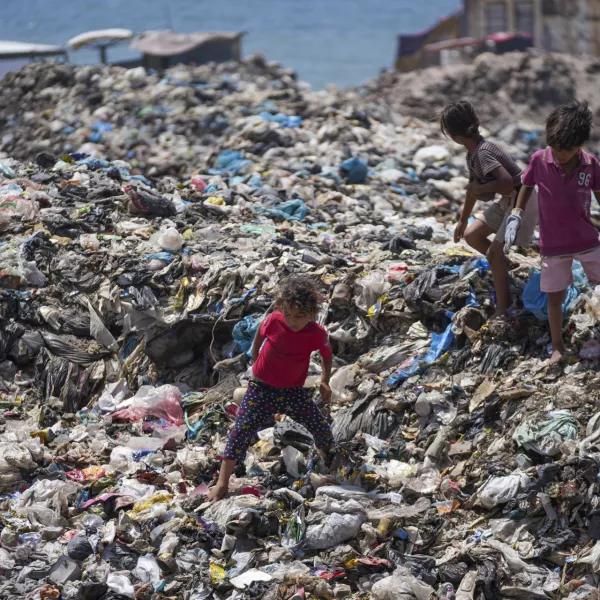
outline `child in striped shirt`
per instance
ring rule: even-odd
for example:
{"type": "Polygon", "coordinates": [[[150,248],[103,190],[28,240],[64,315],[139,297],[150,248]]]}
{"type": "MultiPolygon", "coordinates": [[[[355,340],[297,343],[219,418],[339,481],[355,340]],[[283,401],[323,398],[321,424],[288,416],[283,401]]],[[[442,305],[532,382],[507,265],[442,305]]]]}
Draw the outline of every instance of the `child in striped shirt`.
{"type": "MultiPolygon", "coordinates": [[[[466,101],[460,101],[446,106],[440,117],[441,130],[447,136],[467,149],[467,164],[469,172],[469,182],[466,192],[466,199],[453,235],[456,243],[464,238],[467,244],[487,257],[493,276],[497,305],[492,318],[504,316],[509,306],[509,279],[508,268],[504,253],[506,223],[516,202],[516,198],[521,185],[521,168],[495,144],[482,137],[479,130],[480,124],[472,105],[466,101]],[[470,225],[468,221],[478,200],[488,203],[487,207],[470,225]],[[492,234],[496,234],[493,242],[488,239],[492,234]]],[[[537,198],[534,191],[524,214],[516,244],[524,248],[531,243],[537,222],[537,198]]]]}

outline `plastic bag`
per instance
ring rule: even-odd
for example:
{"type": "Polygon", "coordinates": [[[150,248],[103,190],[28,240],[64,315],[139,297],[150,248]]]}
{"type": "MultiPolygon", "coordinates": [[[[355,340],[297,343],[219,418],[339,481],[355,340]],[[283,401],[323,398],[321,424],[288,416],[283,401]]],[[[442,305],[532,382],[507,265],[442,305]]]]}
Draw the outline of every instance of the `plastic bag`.
{"type": "Polygon", "coordinates": [[[600,286],[596,286],[591,294],[582,296],[586,302],[586,311],[591,320],[592,326],[600,322],[600,286]]]}
{"type": "Polygon", "coordinates": [[[359,157],[351,157],[343,162],[340,166],[340,170],[347,183],[352,184],[361,184],[366,180],[368,172],[368,167],[366,162],[359,157]]]}
{"type": "Polygon", "coordinates": [[[184,417],[180,402],[181,400],[181,393],[179,389],[171,385],[165,385],[157,388],[150,386],[142,386],[138,391],[135,396],[125,401],[118,406],[119,410],[112,415],[112,420],[138,421],[146,417],[151,416],[156,417],[177,425],[182,425],[184,422],[184,417]]]}
{"type": "Polygon", "coordinates": [[[386,275],[382,272],[374,272],[361,279],[356,283],[355,292],[355,303],[358,308],[365,312],[385,293],[390,289],[391,285],[386,279],[386,275]]]}
{"type": "Polygon", "coordinates": [[[20,196],[13,195],[0,199],[0,214],[10,217],[19,216],[25,221],[30,221],[35,219],[38,217],[39,209],[38,203],[30,199],[24,198],[20,196]]]}
{"type": "Polygon", "coordinates": [[[516,473],[507,476],[491,477],[483,487],[479,490],[478,495],[480,502],[487,508],[493,508],[500,504],[505,504],[514,498],[517,494],[521,486],[526,487],[528,483],[529,479],[524,473],[516,473]]]}
{"type": "Polygon", "coordinates": [[[158,243],[163,250],[167,250],[173,252],[179,251],[183,244],[183,238],[179,232],[174,227],[170,227],[163,231],[158,239],[158,243]]]}
{"type": "Polygon", "coordinates": [[[380,580],[373,585],[372,590],[372,595],[374,600],[429,600],[436,596],[434,589],[425,583],[413,576],[407,568],[401,567],[394,572],[392,576],[380,580]]]}
{"type": "Polygon", "coordinates": [[[79,238],[79,243],[84,250],[94,251],[98,251],[100,247],[100,242],[98,239],[96,234],[81,234],[79,238]]]}
{"type": "Polygon", "coordinates": [[[354,538],[358,533],[362,525],[366,520],[366,515],[362,513],[347,514],[333,513],[326,516],[322,523],[315,525],[311,525],[307,528],[305,542],[305,548],[313,550],[322,550],[336,546],[347,540],[354,538]]]}
{"type": "MultiPolygon", "coordinates": [[[[541,274],[538,272],[532,275],[525,287],[522,297],[523,305],[540,320],[548,320],[548,297],[547,293],[541,291],[540,286],[541,274]]],[[[572,302],[579,296],[579,292],[575,286],[571,285],[567,290],[566,298],[562,306],[563,314],[567,312],[572,302]]]]}
{"type": "Polygon", "coordinates": [[[405,278],[407,274],[408,270],[408,266],[404,263],[400,263],[392,265],[388,268],[386,276],[387,280],[394,283],[401,283],[405,278]]]}
{"type": "Polygon", "coordinates": [[[352,401],[356,398],[357,394],[346,389],[346,388],[354,383],[357,372],[355,365],[341,367],[333,374],[330,380],[330,385],[333,395],[332,401],[337,404],[344,403],[348,403],[352,401]]]}
{"type": "Polygon", "coordinates": [[[290,517],[286,525],[285,531],[282,537],[281,545],[295,555],[302,555],[301,549],[303,545],[306,532],[306,518],[305,509],[302,504],[290,517]]]}
{"type": "Polygon", "coordinates": [[[177,461],[184,473],[189,476],[194,476],[203,471],[208,469],[210,465],[210,461],[204,451],[200,448],[190,446],[177,451],[177,461]]]}
{"type": "Polygon", "coordinates": [[[302,221],[305,217],[308,211],[308,209],[303,201],[299,199],[284,202],[274,207],[255,205],[252,207],[254,212],[266,216],[283,221],[302,221]]]}
{"type": "Polygon", "coordinates": [[[232,335],[235,342],[234,353],[244,352],[250,357],[252,353],[252,347],[254,339],[259,328],[263,317],[262,315],[249,315],[240,320],[234,327],[232,335]]]}
{"type": "Polygon", "coordinates": [[[126,575],[118,573],[110,573],[107,578],[106,582],[110,590],[119,595],[131,598],[135,598],[135,593],[134,586],[126,575]]]}
{"type": "Polygon", "coordinates": [[[151,556],[141,556],[138,560],[137,565],[133,573],[141,582],[145,583],[150,582],[155,588],[161,580],[160,573],[160,569],[155,558],[151,556]]]}

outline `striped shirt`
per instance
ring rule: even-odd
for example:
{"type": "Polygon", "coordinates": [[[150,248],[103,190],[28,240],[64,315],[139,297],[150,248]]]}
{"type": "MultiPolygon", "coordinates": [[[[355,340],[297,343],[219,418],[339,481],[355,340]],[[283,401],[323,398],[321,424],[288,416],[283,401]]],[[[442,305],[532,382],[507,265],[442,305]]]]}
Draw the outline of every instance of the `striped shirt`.
{"type": "MultiPolygon", "coordinates": [[[[499,167],[503,167],[511,176],[516,187],[521,186],[521,175],[522,171],[515,161],[496,145],[481,136],[475,149],[467,153],[467,164],[469,172],[469,181],[472,183],[487,184],[494,180],[492,173],[499,167]]],[[[496,193],[486,193],[477,196],[478,200],[487,202],[495,199],[496,193]]]]}

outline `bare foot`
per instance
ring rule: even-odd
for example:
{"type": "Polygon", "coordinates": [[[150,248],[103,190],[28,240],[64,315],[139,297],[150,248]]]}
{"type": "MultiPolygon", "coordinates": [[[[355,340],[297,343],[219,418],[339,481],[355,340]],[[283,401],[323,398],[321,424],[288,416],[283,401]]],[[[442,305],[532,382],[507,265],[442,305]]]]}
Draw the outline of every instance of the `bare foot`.
{"type": "Polygon", "coordinates": [[[500,319],[506,316],[506,309],[497,308],[494,313],[490,316],[489,321],[495,320],[496,319],[500,319]]]}
{"type": "Polygon", "coordinates": [[[548,364],[551,366],[557,365],[561,362],[563,358],[565,353],[565,349],[563,348],[564,349],[559,349],[553,350],[553,352],[549,360],[548,364]]]}
{"type": "Polygon", "coordinates": [[[216,502],[222,499],[228,492],[228,485],[217,484],[210,490],[207,496],[207,500],[212,503],[216,502]]]}

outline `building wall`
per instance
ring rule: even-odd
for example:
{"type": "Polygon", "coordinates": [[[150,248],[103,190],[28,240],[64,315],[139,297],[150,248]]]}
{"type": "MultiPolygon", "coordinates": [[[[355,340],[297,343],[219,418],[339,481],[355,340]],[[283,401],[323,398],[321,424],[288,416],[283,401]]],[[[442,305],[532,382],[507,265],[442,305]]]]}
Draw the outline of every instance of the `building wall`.
{"type": "Polygon", "coordinates": [[[534,46],[553,51],[580,54],[589,54],[600,56],[600,0],[469,0],[465,5],[466,14],[464,19],[466,35],[474,37],[481,37],[497,31],[517,32],[522,30],[523,19],[520,23],[516,13],[522,5],[531,2],[533,17],[532,33],[534,46]]]}
{"type": "Polygon", "coordinates": [[[587,54],[600,56],[600,0],[555,0],[555,11],[551,14],[543,14],[544,39],[541,47],[549,51],[564,52],[576,54],[587,54]]]}

